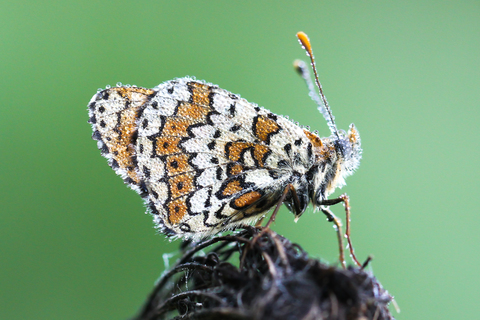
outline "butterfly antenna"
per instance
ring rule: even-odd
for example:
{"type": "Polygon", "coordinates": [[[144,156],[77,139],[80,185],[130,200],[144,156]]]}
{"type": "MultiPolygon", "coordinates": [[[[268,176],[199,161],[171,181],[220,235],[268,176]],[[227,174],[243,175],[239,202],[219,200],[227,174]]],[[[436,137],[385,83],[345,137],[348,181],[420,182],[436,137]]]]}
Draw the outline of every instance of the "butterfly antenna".
{"type": "Polygon", "coordinates": [[[309,95],[312,99],[318,105],[318,109],[322,114],[326,120],[332,134],[336,135],[339,140],[340,138],[334,121],[334,117],[329,106],[325,96],[324,97],[322,86],[319,80],[314,57],[310,41],[307,35],[303,32],[298,32],[297,37],[300,43],[305,50],[307,55],[310,59],[312,68],[314,73],[315,82],[319,90],[320,96],[316,93],[307,68],[306,69],[306,64],[302,61],[295,61],[295,67],[307,84],[309,91],[309,95]]]}

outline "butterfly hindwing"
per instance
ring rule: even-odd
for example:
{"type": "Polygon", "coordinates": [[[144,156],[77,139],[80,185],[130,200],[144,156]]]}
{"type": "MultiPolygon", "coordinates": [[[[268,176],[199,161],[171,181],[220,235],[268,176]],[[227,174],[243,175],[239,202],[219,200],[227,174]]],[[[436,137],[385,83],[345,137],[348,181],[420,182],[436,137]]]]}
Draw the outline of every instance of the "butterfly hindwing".
{"type": "Polygon", "coordinates": [[[309,139],[301,128],[291,122],[214,85],[187,78],[166,81],[152,90],[134,87],[120,87],[104,90],[92,98],[90,116],[99,147],[117,173],[143,196],[162,231],[173,234],[195,237],[216,233],[221,230],[252,222],[277,202],[295,170],[307,167],[312,161],[312,156],[308,151],[309,139]],[[292,142],[291,136],[298,137],[292,142]]]}

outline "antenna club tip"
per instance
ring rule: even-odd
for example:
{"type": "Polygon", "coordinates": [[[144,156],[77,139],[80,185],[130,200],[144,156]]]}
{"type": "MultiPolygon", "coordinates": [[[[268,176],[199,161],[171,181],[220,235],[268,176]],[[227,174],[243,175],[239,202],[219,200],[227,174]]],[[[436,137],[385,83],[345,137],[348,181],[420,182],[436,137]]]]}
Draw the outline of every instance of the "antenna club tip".
{"type": "Polygon", "coordinates": [[[302,31],[298,31],[300,32],[296,32],[298,33],[296,34],[299,39],[301,38],[305,38],[308,39],[308,36],[302,31]]]}
{"type": "Polygon", "coordinates": [[[310,41],[306,33],[305,33],[301,31],[296,34],[296,35],[298,39],[301,44],[307,51],[311,52],[311,46],[310,41]]]}

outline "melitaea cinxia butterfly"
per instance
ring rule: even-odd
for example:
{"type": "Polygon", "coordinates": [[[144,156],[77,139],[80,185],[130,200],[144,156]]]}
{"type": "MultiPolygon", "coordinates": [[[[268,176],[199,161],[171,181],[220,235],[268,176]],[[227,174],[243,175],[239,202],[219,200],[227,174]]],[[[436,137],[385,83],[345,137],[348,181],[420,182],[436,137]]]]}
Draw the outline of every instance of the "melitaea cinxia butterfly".
{"type": "Polygon", "coordinates": [[[89,104],[89,115],[93,130],[93,139],[97,140],[99,149],[116,173],[120,175],[129,186],[141,195],[161,232],[171,235],[198,238],[258,221],[270,208],[284,204],[299,218],[310,202],[321,210],[340,227],[340,223],[327,206],[344,201],[348,212],[348,199],[345,195],[336,199],[326,199],[336,188],[345,185],[344,179],[358,167],[361,154],[359,134],[352,123],[347,133],[337,130],[317,76],[309,40],[304,33],[297,33],[298,37],[311,59],[320,95],[314,92],[312,83],[304,65],[297,65],[309,86],[311,95],[324,115],[332,132],[330,137],[324,139],[288,120],[212,84],[186,77],[165,82],[152,89],[129,86],[119,86],[103,90],[94,95],[89,104]]]}

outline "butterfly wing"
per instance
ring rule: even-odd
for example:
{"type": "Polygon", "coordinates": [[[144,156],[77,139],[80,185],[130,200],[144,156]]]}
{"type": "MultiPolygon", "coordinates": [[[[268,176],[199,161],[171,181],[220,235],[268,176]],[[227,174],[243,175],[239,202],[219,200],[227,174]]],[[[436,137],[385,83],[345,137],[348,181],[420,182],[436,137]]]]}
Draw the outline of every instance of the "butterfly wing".
{"type": "Polygon", "coordinates": [[[193,237],[205,236],[219,231],[255,221],[276,202],[295,172],[305,170],[312,162],[311,145],[303,129],[286,120],[235,95],[214,85],[187,78],[182,78],[163,83],[152,90],[136,88],[113,88],[99,93],[92,99],[91,118],[94,117],[94,137],[99,138],[99,146],[111,165],[133,189],[137,190],[144,198],[162,232],[193,237]],[[102,107],[109,110],[108,117],[100,112],[102,107]],[[103,129],[99,120],[107,124],[103,129]],[[124,89],[130,94],[122,94],[124,89]]]}
{"type": "Polygon", "coordinates": [[[92,124],[93,132],[92,138],[97,141],[97,146],[101,151],[103,156],[107,158],[110,166],[123,178],[126,183],[136,191],[140,192],[141,177],[138,173],[134,150],[135,150],[135,141],[137,133],[137,122],[138,116],[145,107],[146,103],[157,93],[153,89],[149,89],[134,87],[116,87],[107,89],[97,93],[91,100],[89,104],[89,123],[92,124]]]}

